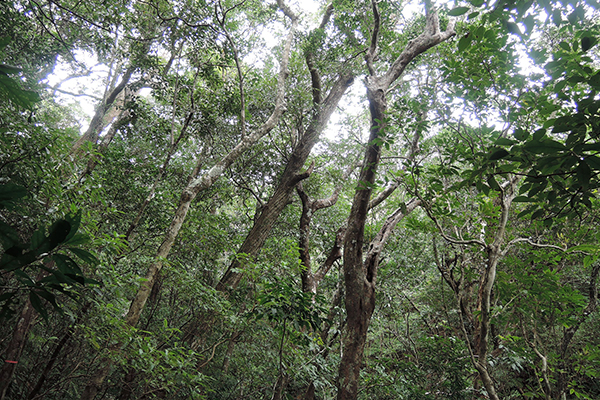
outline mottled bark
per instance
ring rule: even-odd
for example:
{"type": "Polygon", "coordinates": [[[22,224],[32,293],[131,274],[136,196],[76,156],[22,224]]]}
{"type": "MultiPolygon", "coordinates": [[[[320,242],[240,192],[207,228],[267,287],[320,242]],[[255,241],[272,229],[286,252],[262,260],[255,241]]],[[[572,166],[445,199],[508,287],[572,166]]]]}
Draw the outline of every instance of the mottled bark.
{"type": "MultiPolygon", "coordinates": [[[[133,97],[139,95],[141,88],[137,89],[133,94],[130,89],[132,85],[127,85],[119,95],[109,113],[106,114],[101,126],[106,126],[112,122],[108,131],[98,147],[98,153],[104,153],[116,135],[117,131],[123,126],[132,120],[132,116],[130,112],[126,107],[133,97]],[[122,102],[117,99],[122,97],[122,102]]],[[[81,174],[79,179],[80,181],[94,170],[98,163],[98,156],[93,154],[90,158],[85,169],[81,174]]],[[[185,41],[182,41],[178,50],[173,49],[171,56],[161,73],[163,77],[167,75],[177,54],[182,50],[185,41]]]]}
{"type": "MultiPolygon", "coordinates": [[[[106,95],[103,101],[99,104],[87,130],[77,141],[72,148],[72,153],[78,153],[83,144],[87,142],[96,143],[101,132],[105,125],[105,117],[113,105],[116,99],[120,96],[122,92],[129,83],[132,75],[136,68],[135,66],[131,66],[126,69],[121,78],[121,82],[108,93],[106,95]]],[[[117,79],[116,75],[114,79],[117,79]]]]}
{"type": "Polygon", "coordinates": [[[296,188],[302,203],[302,210],[299,229],[300,236],[299,241],[299,256],[302,270],[301,274],[302,288],[303,292],[316,294],[318,285],[329,271],[333,265],[335,261],[341,258],[341,245],[345,231],[345,227],[339,229],[336,235],[336,239],[328,256],[324,263],[319,267],[317,271],[312,271],[310,252],[310,227],[313,215],[316,211],[334,206],[338,199],[343,184],[348,178],[354,169],[356,165],[350,165],[343,174],[338,185],[335,188],[331,196],[327,198],[315,200],[310,199],[303,188],[302,183],[299,183],[296,188]]]}
{"type": "Polygon", "coordinates": [[[478,310],[480,313],[476,323],[474,343],[473,348],[477,357],[472,359],[475,367],[478,371],[483,384],[491,400],[499,400],[495,388],[495,384],[488,371],[488,347],[491,319],[491,307],[492,291],[495,282],[497,267],[500,260],[504,255],[506,250],[503,246],[505,239],[510,208],[513,200],[516,195],[515,189],[518,178],[513,178],[504,185],[502,185],[499,197],[501,212],[493,242],[486,246],[487,258],[487,264],[480,281],[480,285],[478,293],[478,310]]]}
{"type": "MultiPolygon", "coordinates": [[[[266,134],[274,128],[285,110],[285,82],[289,73],[288,68],[292,39],[298,24],[297,17],[280,1],[280,8],[284,9],[286,14],[292,21],[292,26],[285,42],[278,78],[275,100],[275,108],[265,123],[249,135],[245,137],[225,156],[213,166],[210,170],[200,177],[192,179],[181,195],[178,206],[170,225],[158,250],[153,263],[149,267],[148,271],[135,296],[125,317],[126,324],[133,327],[137,325],[142,312],[158,276],[184,222],[191,204],[198,193],[211,187],[227,168],[266,134]]],[[[90,400],[94,398],[109,372],[112,362],[106,357],[102,362],[102,367],[93,373],[82,395],[81,400],[90,400]]],[[[121,345],[117,345],[110,351],[118,349],[121,345]]]]}
{"type": "MultiPolygon", "coordinates": [[[[374,24],[369,51],[365,57],[369,74],[365,81],[370,114],[370,135],[358,184],[350,213],[344,245],[344,280],[346,287],[346,301],[347,325],[342,338],[343,352],[338,375],[338,400],[357,399],[361,368],[368,327],[375,305],[375,289],[379,258],[386,241],[395,225],[404,217],[405,211],[399,209],[390,216],[372,244],[365,260],[363,260],[364,228],[370,204],[371,191],[374,186],[380,157],[380,139],[384,128],[383,123],[387,108],[386,93],[393,82],[400,77],[409,63],[418,55],[454,35],[453,26],[449,26],[445,32],[440,32],[437,12],[428,8],[425,31],[419,36],[409,42],[404,50],[384,75],[377,76],[374,65],[377,49],[380,17],[376,2],[372,1],[374,24]]],[[[419,201],[414,199],[411,206],[416,207],[419,201]]]]}
{"type": "MultiPolygon", "coordinates": [[[[273,195],[264,206],[260,208],[255,217],[253,226],[238,250],[238,254],[253,258],[259,253],[270,234],[280,214],[289,203],[294,190],[297,184],[310,175],[311,169],[301,172],[313,148],[327,124],[332,114],[336,109],[339,102],[354,80],[354,72],[344,70],[333,84],[326,98],[323,100],[322,86],[320,74],[314,64],[314,54],[307,52],[305,58],[311,77],[311,83],[313,98],[313,109],[308,127],[294,148],[273,195]]],[[[237,257],[231,264],[216,286],[218,291],[231,291],[236,289],[242,279],[244,266],[237,257]]],[[[333,12],[333,5],[331,4],[327,7],[319,28],[323,29],[328,23],[333,12]]]]}
{"type": "MultiPolygon", "coordinates": [[[[347,89],[353,82],[353,75],[348,72],[339,77],[321,106],[315,109],[309,126],[291,155],[276,189],[273,195],[261,210],[259,215],[239,250],[237,254],[243,254],[252,258],[256,256],[269,236],[278,217],[288,204],[297,184],[310,175],[310,168],[303,173],[301,172],[312,149],[327,124],[331,115],[335,110],[339,101],[347,89]]],[[[220,291],[231,291],[237,287],[243,275],[242,271],[244,267],[236,257],[216,287],[220,291]]]]}
{"type": "Polygon", "coordinates": [[[479,239],[463,240],[456,239],[446,235],[436,219],[427,208],[426,210],[435,223],[443,237],[451,243],[465,245],[477,245],[486,251],[486,263],[480,276],[476,307],[479,314],[477,318],[473,318],[473,328],[464,319],[469,316],[465,309],[464,281],[461,277],[458,281],[448,274],[446,270],[440,269],[444,278],[453,289],[456,294],[463,333],[469,349],[472,364],[478,372],[481,381],[486,390],[490,400],[499,400],[495,388],[495,384],[488,370],[488,346],[491,329],[491,308],[492,292],[495,282],[498,263],[515,241],[505,245],[506,230],[511,205],[516,193],[516,187],[519,177],[512,177],[500,186],[498,197],[498,201],[500,208],[500,217],[495,225],[496,229],[493,235],[493,241],[489,244],[479,239]],[[472,329],[474,339],[470,339],[472,329]]]}

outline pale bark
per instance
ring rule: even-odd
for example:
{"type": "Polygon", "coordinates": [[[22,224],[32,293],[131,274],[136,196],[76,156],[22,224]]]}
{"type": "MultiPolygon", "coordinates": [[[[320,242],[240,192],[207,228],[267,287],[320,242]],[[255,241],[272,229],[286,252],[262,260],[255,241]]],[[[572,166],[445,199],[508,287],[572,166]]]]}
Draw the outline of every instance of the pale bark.
{"type": "MultiPolygon", "coordinates": [[[[105,115],[102,126],[107,126],[111,124],[109,130],[104,136],[98,148],[98,153],[104,153],[116,135],[117,131],[123,126],[129,122],[132,118],[130,111],[126,107],[128,102],[135,96],[140,95],[141,87],[135,93],[131,93],[130,89],[131,85],[125,87],[115,100],[116,104],[111,108],[110,112],[105,115]]],[[[88,175],[92,173],[99,161],[97,155],[92,155],[88,161],[86,168],[81,174],[79,180],[80,181],[88,175]]],[[[185,42],[182,42],[178,50],[173,49],[170,58],[161,72],[162,76],[166,76],[172,66],[177,55],[182,49],[185,42]]],[[[175,110],[174,104],[172,109],[175,110]]],[[[174,127],[174,120],[172,125],[174,127]]],[[[175,104],[175,96],[174,101],[175,104]]]]}
{"type": "MultiPolygon", "coordinates": [[[[395,226],[406,213],[400,209],[396,210],[372,244],[367,257],[363,261],[364,229],[369,208],[372,188],[375,184],[376,175],[380,157],[379,139],[383,128],[382,124],[387,109],[386,94],[391,84],[400,77],[409,63],[417,56],[454,35],[452,23],[444,33],[439,30],[439,22],[437,12],[428,8],[425,31],[407,44],[406,48],[383,75],[378,76],[374,67],[379,31],[379,12],[375,1],[372,1],[374,24],[370,47],[365,58],[370,75],[365,80],[371,120],[370,135],[358,184],[350,213],[344,245],[344,279],[346,287],[346,301],[347,325],[342,338],[343,352],[338,375],[338,400],[357,399],[361,366],[369,323],[375,306],[375,288],[379,257],[387,239],[395,226]]],[[[413,200],[410,207],[416,207],[419,201],[413,200]]]]}
{"type": "MultiPolygon", "coordinates": [[[[100,134],[106,123],[106,116],[113,104],[122,93],[126,86],[128,85],[132,75],[136,68],[135,66],[130,66],[125,71],[121,78],[121,82],[110,91],[106,95],[100,104],[96,107],[96,111],[86,132],[77,140],[72,149],[72,153],[75,154],[79,152],[84,143],[89,142],[96,143],[100,134]]],[[[116,75],[114,79],[117,79],[116,75]]]]}
{"type": "MultiPolygon", "coordinates": [[[[144,280],[135,296],[125,317],[126,324],[132,327],[136,326],[156,280],[184,222],[191,204],[198,193],[211,187],[226,169],[230,167],[237,158],[252,146],[266,134],[274,128],[285,110],[285,82],[289,73],[288,68],[293,36],[298,24],[298,19],[281,0],[277,3],[292,22],[292,26],[286,38],[277,82],[274,110],[265,123],[249,135],[245,137],[226,155],[207,172],[199,177],[192,179],[181,195],[178,207],[173,217],[170,225],[156,254],[154,261],[150,266],[144,280]]],[[[92,374],[82,396],[82,400],[90,400],[94,398],[110,370],[112,362],[107,358],[102,361],[103,366],[92,374]]]]}
{"type": "Polygon", "coordinates": [[[482,240],[465,240],[453,238],[445,234],[436,218],[432,216],[430,210],[426,210],[438,228],[443,237],[449,242],[457,244],[475,244],[484,249],[487,255],[486,264],[480,277],[476,308],[479,313],[478,318],[472,319],[473,325],[473,340],[469,339],[471,327],[465,322],[465,316],[471,320],[470,314],[467,310],[463,290],[464,282],[462,273],[458,281],[438,265],[443,277],[456,294],[463,333],[468,347],[472,363],[477,371],[490,399],[499,400],[495,387],[495,383],[488,369],[488,345],[491,328],[491,306],[492,292],[496,277],[498,263],[512,245],[512,242],[504,246],[509,215],[512,202],[516,194],[516,187],[519,177],[511,177],[508,181],[501,185],[498,200],[500,208],[500,216],[497,222],[492,242],[488,245],[482,240]]]}
{"type": "MultiPolygon", "coordinates": [[[[331,115],[335,111],[340,100],[353,82],[353,72],[343,72],[332,87],[326,99],[320,104],[315,104],[310,123],[291,155],[276,189],[269,201],[261,208],[260,213],[253,226],[237,253],[253,258],[258,254],[272,230],[278,217],[288,204],[297,184],[310,175],[311,169],[301,172],[311,151],[327,124],[331,115]]],[[[237,257],[232,263],[216,287],[220,291],[232,291],[238,286],[242,278],[244,266],[237,257]]],[[[316,97],[315,101],[320,100],[320,89],[314,91],[316,97]]],[[[313,88],[320,87],[320,83],[316,84],[313,76],[313,88]]]]}

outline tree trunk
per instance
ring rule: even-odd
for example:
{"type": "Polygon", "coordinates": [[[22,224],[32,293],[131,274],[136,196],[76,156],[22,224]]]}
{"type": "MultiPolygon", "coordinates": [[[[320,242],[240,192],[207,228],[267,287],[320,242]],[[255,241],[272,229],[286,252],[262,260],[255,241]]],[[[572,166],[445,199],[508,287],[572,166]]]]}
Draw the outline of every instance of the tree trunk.
{"type": "MultiPolygon", "coordinates": [[[[178,207],[155,257],[154,261],[150,266],[144,280],[135,296],[125,317],[125,322],[132,327],[136,326],[154,284],[185,220],[187,213],[192,202],[200,191],[210,188],[226,169],[242,154],[256,143],[261,138],[275,127],[285,109],[285,89],[284,84],[288,75],[288,69],[292,38],[298,23],[297,19],[283,3],[279,1],[280,6],[292,21],[292,26],[286,40],[278,79],[274,110],[266,122],[250,135],[244,138],[224,157],[202,176],[192,180],[183,192],[180,199],[178,207]]],[[[103,366],[92,374],[81,397],[82,400],[90,400],[94,398],[109,372],[112,365],[111,359],[105,358],[102,362],[103,366]]],[[[111,347],[111,351],[119,349],[121,344],[111,347]]]]}
{"type": "Polygon", "coordinates": [[[27,300],[18,318],[16,326],[13,332],[13,335],[4,354],[4,364],[0,370],[0,400],[4,400],[5,397],[21,355],[27,341],[27,337],[35,315],[36,313],[30,301],[27,300]]]}
{"type": "MultiPolygon", "coordinates": [[[[277,219],[289,202],[292,194],[297,184],[310,175],[310,168],[304,173],[300,173],[312,149],[348,87],[353,83],[353,75],[348,72],[339,77],[322,105],[316,108],[309,126],[291,155],[283,173],[282,177],[273,195],[261,210],[259,215],[239,250],[237,254],[242,254],[252,258],[256,256],[270,234],[277,219]]],[[[244,267],[237,257],[232,263],[215,288],[220,291],[233,291],[239,284],[243,275],[242,271],[244,267]]]]}
{"type": "MultiPolygon", "coordinates": [[[[372,1],[374,24],[369,51],[365,57],[369,74],[365,81],[370,114],[370,135],[358,184],[350,213],[344,245],[344,280],[346,287],[346,301],[347,325],[342,338],[343,352],[338,375],[338,400],[353,400],[357,398],[360,378],[360,372],[369,323],[375,306],[375,288],[379,257],[385,243],[395,225],[405,214],[399,209],[389,219],[372,243],[365,261],[363,263],[364,228],[369,208],[371,192],[374,186],[380,155],[380,140],[383,134],[385,114],[387,108],[386,93],[393,82],[400,77],[409,63],[418,55],[454,35],[452,23],[445,32],[440,32],[437,12],[430,9],[431,5],[427,3],[427,14],[425,31],[418,37],[408,43],[405,49],[386,73],[381,76],[376,76],[374,62],[376,56],[380,17],[376,2],[372,1]]],[[[415,199],[414,206],[419,202],[415,199]]]]}
{"type": "MultiPolygon", "coordinates": [[[[320,73],[313,64],[314,53],[306,52],[305,58],[311,77],[313,104],[312,116],[306,130],[295,147],[291,155],[273,195],[255,218],[253,226],[237,253],[253,258],[258,254],[270,234],[277,219],[289,202],[293,191],[297,184],[308,177],[311,171],[310,167],[305,173],[300,173],[314,146],[347,89],[351,86],[354,80],[354,72],[346,71],[340,74],[332,86],[327,96],[323,101],[323,97],[320,73]]],[[[241,281],[243,274],[243,265],[237,257],[231,264],[215,288],[222,292],[235,290],[241,281]]],[[[324,29],[328,23],[333,12],[333,6],[331,3],[327,8],[318,29],[324,29]]]]}
{"type": "MultiPolygon", "coordinates": [[[[105,125],[105,117],[107,113],[111,108],[113,104],[121,94],[129,82],[136,67],[130,66],[124,73],[119,84],[111,91],[106,95],[104,100],[99,104],[87,130],[77,141],[72,148],[72,153],[77,154],[85,142],[96,143],[101,132],[105,125]]],[[[116,75],[114,79],[117,79],[116,75]]]]}

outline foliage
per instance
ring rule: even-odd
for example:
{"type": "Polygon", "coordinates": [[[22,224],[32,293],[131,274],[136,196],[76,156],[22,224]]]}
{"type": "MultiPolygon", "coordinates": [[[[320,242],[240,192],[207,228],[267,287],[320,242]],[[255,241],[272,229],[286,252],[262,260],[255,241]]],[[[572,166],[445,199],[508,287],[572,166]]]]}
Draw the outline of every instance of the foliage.
{"type": "MultiPolygon", "coordinates": [[[[85,277],[81,268],[72,256],[92,266],[97,263],[96,257],[80,246],[88,241],[83,234],[77,234],[82,216],[78,212],[56,221],[47,229],[42,225],[27,242],[20,242],[17,230],[8,224],[0,221],[0,241],[3,251],[0,260],[0,268],[3,272],[3,280],[7,285],[12,274],[19,284],[4,289],[0,299],[2,306],[0,313],[0,320],[8,319],[14,311],[11,306],[22,290],[26,291],[33,306],[47,321],[48,313],[42,301],[44,299],[60,312],[60,308],[56,298],[56,292],[76,296],[77,292],[74,286],[99,283],[85,277]]],[[[20,200],[28,194],[23,187],[12,184],[2,184],[0,188],[0,209],[16,209],[20,200]]]]}
{"type": "MultiPolygon", "coordinates": [[[[174,214],[187,195],[188,182],[205,174],[272,116],[282,40],[291,24],[274,2],[164,0],[156,1],[0,1],[0,294],[3,346],[19,333],[15,316],[29,301],[45,322],[30,321],[5,398],[79,398],[97,370],[112,365],[97,397],[190,399],[278,398],[335,398],[346,323],[345,300],[364,301],[343,287],[343,250],[337,247],[348,223],[360,157],[367,145],[378,144],[381,160],[371,199],[386,197],[370,209],[364,232],[363,257],[392,215],[405,214],[387,240],[378,262],[375,311],[369,324],[358,397],[366,399],[461,399],[487,396],[471,355],[483,315],[479,295],[493,246],[498,244],[498,265],[491,297],[490,327],[486,365],[500,398],[599,398],[598,312],[593,288],[597,288],[600,88],[597,4],[592,2],[471,1],[441,6],[441,28],[456,21],[456,37],[429,50],[405,66],[404,75],[387,94],[388,108],[381,137],[365,144],[368,109],[360,80],[375,21],[371,1],[334,0],[332,12],[318,28],[327,7],[299,12],[299,29],[294,36],[285,89],[286,111],[263,138],[238,156],[210,187],[196,194],[183,221],[174,214]],[[256,257],[238,251],[295,160],[304,135],[317,125],[322,135],[296,176],[310,200],[321,201],[337,192],[337,203],[310,215],[310,272],[299,262],[302,204],[296,195],[290,196],[256,257]],[[135,328],[126,322],[130,307],[156,261],[163,263],[135,328]],[[351,72],[356,82],[335,109],[330,122],[321,113],[339,75],[351,72]],[[241,284],[232,291],[217,286],[233,260],[239,261],[241,284]],[[329,261],[329,268],[313,293],[302,291],[301,274],[316,273],[329,261]],[[77,144],[90,123],[80,110],[94,105],[99,128],[81,147],[77,144]],[[182,223],[168,256],[156,258],[174,224],[182,223]],[[500,201],[512,182],[516,196],[505,215],[500,201]],[[122,82],[124,86],[109,108],[104,102],[122,82]],[[507,219],[503,240],[495,242],[503,214],[507,219]],[[415,199],[422,205],[409,213],[407,205],[415,199]]],[[[375,73],[385,71],[423,30],[427,18],[403,2],[377,1],[380,21],[375,73]]]]}

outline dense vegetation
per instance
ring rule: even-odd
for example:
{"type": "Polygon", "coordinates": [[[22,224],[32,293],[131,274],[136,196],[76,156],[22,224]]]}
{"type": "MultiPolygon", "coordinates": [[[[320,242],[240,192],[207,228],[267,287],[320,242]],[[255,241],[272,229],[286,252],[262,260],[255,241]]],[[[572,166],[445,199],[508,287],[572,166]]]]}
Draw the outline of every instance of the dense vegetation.
{"type": "Polygon", "coordinates": [[[600,145],[600,24],[596,1],[472,0],[454,3],[339,0],[318,3],[248,0],[8,0],[0,2],[0,347],[0,400],[7,399],[580,399],[600,399],[600,318],[598,314],[600,145]],[[91,104],[95,111],[89,118],[83,110],[91,104]]]}

